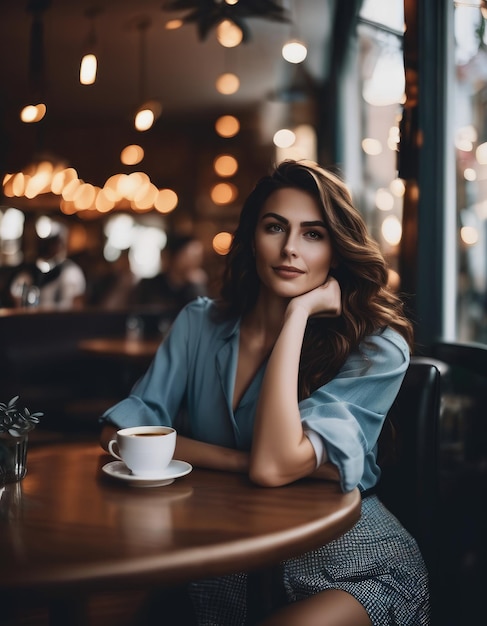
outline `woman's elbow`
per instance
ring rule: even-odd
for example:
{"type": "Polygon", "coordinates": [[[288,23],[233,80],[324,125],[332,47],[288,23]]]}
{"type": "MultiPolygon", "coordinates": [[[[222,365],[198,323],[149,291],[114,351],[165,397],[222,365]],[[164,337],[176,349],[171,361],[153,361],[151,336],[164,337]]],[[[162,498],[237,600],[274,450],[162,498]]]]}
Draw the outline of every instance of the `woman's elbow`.
{"type": "Polygon", "coordinates": [[[289,481],[277,469],[272,467],[268,463],[264,466],[260,464],[251,462],[249,469],[249,479],[255,484],[262,487],[278,487],[287,484],[289,481]]]}

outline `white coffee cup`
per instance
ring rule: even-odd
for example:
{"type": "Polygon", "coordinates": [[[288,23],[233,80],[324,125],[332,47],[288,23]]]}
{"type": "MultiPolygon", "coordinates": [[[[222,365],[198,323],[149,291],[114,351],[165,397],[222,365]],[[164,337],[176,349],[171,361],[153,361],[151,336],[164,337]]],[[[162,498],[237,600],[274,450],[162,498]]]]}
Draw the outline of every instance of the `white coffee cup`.
{"type": "Polygon", "coordinates": [[[138,426],[118,430],[115,439],[109,440],[108,449],[111,455],[124,462],[134,475],[142,476],[150,478],[162,476],[173,457],[176,444],[176,430],[166,426],[138,426]],[[118,453],[113,449],[118,447],[118,453]]]}

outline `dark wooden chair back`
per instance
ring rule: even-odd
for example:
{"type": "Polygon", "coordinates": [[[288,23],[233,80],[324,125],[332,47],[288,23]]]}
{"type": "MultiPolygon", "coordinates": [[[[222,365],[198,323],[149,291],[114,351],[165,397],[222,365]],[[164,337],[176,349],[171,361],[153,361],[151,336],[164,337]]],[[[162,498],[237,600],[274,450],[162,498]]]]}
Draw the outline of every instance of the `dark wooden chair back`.
{"type": "Polygon", "coordinates": [[[447,601],[437,623],[442,625],[475,623],[483,610],[484,593],[487,582],[487,539],[485,529],[485,504],[487,493],[487,345],[477,342],[451,341],[438,341],[431,346],[430,354],[448,364],[450,372],[443,400],[441,445],[442,491],[440,541],[443,548],[441,557],[442,597],[447,601]]]}
{"type": "Polygon", "coordinates": [[[397,397],[390,410],[389,415],[395,430],[396,453],[394,459],[382,468],[382,474],[378,489],[380,499],[411,533],[417,539],[429,568],[433,569],[436,555],[435,536],[436,517],[439,491],[438,448],[438,439],[440,411],[440,371],[434,363],[429,363],[423,358],[416,363],[413,357],[397,397]]]}

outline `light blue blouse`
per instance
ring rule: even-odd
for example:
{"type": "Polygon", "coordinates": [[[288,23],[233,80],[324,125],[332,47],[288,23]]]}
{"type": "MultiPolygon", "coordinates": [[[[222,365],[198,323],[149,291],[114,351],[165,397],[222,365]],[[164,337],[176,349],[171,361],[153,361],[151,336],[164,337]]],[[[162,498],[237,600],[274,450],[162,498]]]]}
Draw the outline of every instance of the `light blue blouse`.
{"type": "MultiPolygon", "coordinates": [[[[134,386],[129,396],[105,412],[102,419],[121,428],[136,425],[173,425],[182,433],[201,441],[247,451],[251,445],[254,417],[265,368],[264,363],[244,394],[236,411],[231,410],[238,355],[240,320],[216,322],[211,314],[215,304],[209,298],[198,298],[180,312],[146,373],[134,386]]],[[[366,338],[356,353],[350,355],[336,377],[298,404],[304,428],[313,431],[322,439],[329,460],[339,468],[343,492],[358,486],[362,490],[374,487],[381,472],[376,463],[377,440],[386,415],[399,389],[409,363],[409,351],[406,341],[391,328],[366,338]]]]}

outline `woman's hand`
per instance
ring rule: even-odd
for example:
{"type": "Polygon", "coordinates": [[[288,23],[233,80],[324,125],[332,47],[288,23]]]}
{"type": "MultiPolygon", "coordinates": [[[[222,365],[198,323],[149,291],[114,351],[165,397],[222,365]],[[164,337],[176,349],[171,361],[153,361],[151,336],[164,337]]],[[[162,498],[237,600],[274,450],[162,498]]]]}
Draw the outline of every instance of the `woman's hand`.
{"type": "Polygon", "coordinates": [[[307,312],[308,316],[331,317],[336,317],[340,315],[342,310],[340,285],[336,279],[330,276],[325,283],[308,292],[293,298],[288,305],[288,311],[291,312],[296,307],[301,307],[307,312]]]}

